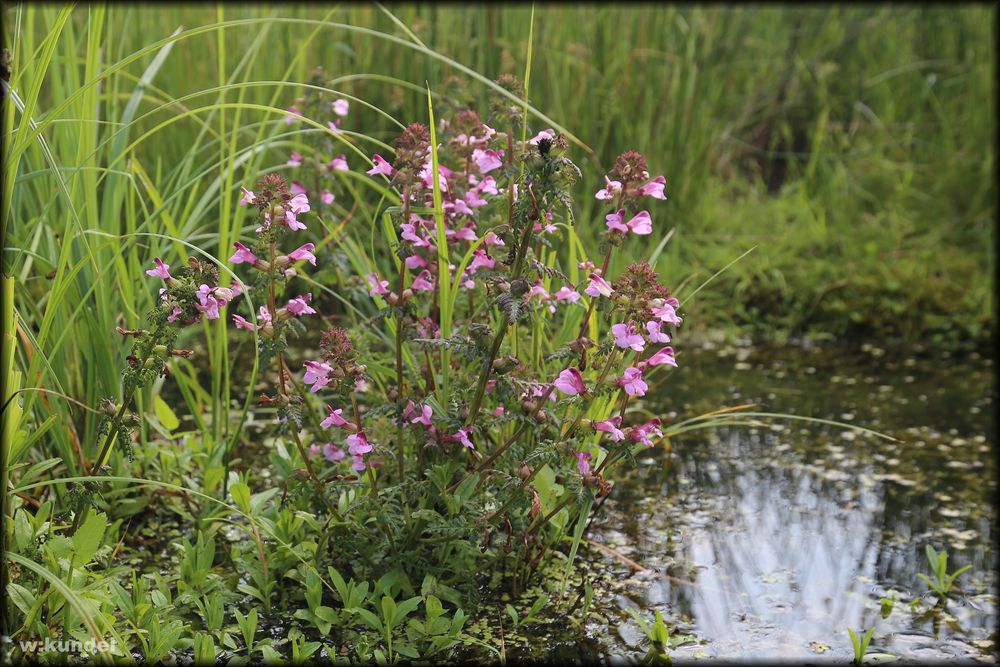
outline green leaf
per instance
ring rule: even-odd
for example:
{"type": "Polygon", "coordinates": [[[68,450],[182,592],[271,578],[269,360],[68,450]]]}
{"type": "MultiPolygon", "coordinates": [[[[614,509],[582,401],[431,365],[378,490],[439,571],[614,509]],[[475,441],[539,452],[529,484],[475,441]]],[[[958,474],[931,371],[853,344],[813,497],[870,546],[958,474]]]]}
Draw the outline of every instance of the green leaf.
{"type": "Polygon", "coordinates": [[[27,615],[35,603],[36,598],[27,588],[15,583],[9,583],[7,590],[9,597],[21,612],[27,615]]]}
{"type": "Polygon", "coordinates": [[[173,411],[163,399],[158,394],[153,400],[155,414],[160,423],[169,431],[174,431],[181,423],[173,411]]]}
{"type": "Polygon", "coordinates": [[[423,600],[423,598],[419,596],[414,596],[400,603],[396,611],[396,617],[394,625],[396,625],[404,619],[418,607],[423,600]]]}
{"type": "Polygon", "coordinates": [[[72,566],[83,565],[89,562],[101,545],[108,522],[106,515],[102,513],[92,513],[73,536],[74,554],[72,566]]]}
{"type": "Polygon", "coordinates": [[[239,482],[230,486],[230,493],[232,496],[234,501],[243,512],[249,514],[251,508],[250,504],[251,500],[250,488],[243,482],[239,482]]]}
{"type": "Polygon", "coordinates": [[[359,608],[354,611],[360,615],[367,625],[381,634],[384,634],[384,627],[382,623],[374,613],[366,609],[359,608]]]}
{"type": "Polygon", "coordinates": [[[425,614],[428,621],[431,622],[440,616],[444,613],[443,605],[437,597],[433,595],[428,595],[425,604],[425,614]]]}
{"type": "Polygon", "coordinates": [[[412,659],[416,659],[420,657],[420,654],[417,650],[410,646],[405,644],[394,644],[393,647],[394,651],[404,656],[408,657],[412,659]]]}
{"type": "Polygon", "coordinates": [[[389,630],[395,628],[396,622],[397,606],[393,598],[389,596],[383,596],[381,602],[382,615],[389,630]]]}
{"type": "Polygon", "coordinates": [[[507,614],[510,618],[515,627],[518,625],[519,616],[515,608],[509,603],[507,603],[505,609],[507,614]]]}

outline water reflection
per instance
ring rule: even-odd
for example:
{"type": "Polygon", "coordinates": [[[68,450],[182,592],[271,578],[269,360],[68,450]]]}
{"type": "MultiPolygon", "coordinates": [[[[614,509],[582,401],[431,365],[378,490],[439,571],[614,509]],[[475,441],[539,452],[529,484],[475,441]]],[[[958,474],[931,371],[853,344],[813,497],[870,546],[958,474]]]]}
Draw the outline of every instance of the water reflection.
{"type": "MultiPolygon", "coordinates": [[[[964,438],[932,428],[907,434],[906,444],[845,438],[835,429],[726,429],[677,441],[668,467],[655,460],[617,489],[604,526],[623,532],[630,556],[658,572],[635,603],[665,611],[688,630],[709,641],[702,649],[719,656],[762,657],[805,657],[828,649],[838,656],[852,655],[847,630],[878,626],[874,647],[915,657],[925,650],[968,657],[978,653],[964,641],[996,631],[994,604],[959,600],[948,609],[957,619],[954,627],[942,626],[936,640],[930,617],[922,619],[899,606],[887,621],[879,617],[878,600],[891,588],[907,600],[927,590],[915,574],[928,572],[923,545],[945,546],[950,552],[949,571],[970,563],[974,570],[958,582],[971,595],[992,590],[996,556],[990,549],[995,522],[991,501],[996,490],[996,468],[983,433],[993,434],[982,417],[965,420],[964,438]]],[[[785,386],[798,389],[795,412],[836,419],[848,409],[864,425],[877,413],[882,423],[937,426],[932,411],[918,401],[892,400],[884,389],[880,406],[869,400],[871,385],[894,386],[891,371],[869,379],[865,391],[830,386],[813,366],[812,378],[786,377],[785,386]]],[[[968,405],[984,399],[975,386],[989,377],[970,372],[965,391],[953,391],[944,402],[968,415],[968,405]]],[[[942,380],[930,372],[904,383],[907,397],[919,395],[942,380]]],[[[776,395],[773,376],[766,390],[753,386],[749,374],[737,397],[743,400],[776,395]]],[[[705,395],[704,378],[733,376],[706,368],[703,375],[692,373],[687,379],[705,395]]]]}

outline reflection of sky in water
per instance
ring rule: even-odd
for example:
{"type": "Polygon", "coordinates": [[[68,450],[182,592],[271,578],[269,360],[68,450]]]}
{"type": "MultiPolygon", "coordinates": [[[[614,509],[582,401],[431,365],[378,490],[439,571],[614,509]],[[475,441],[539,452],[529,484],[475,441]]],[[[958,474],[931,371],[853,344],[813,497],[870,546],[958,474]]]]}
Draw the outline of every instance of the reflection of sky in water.
{"type": "MultiPolygon", "coordinates": [[[[811,474],[755,465],[732,451],[730,461],[702,462],[678,473],[712,478],[711,489],[720,494],[715,503],[715,515],[700,526],[682,529],[677,541],[681,562],[696,563],[695,587],[658,579],[649,590],[649,603],[667,602],[695,620],[697,634],[712,639],[716,650],[724,654],[730,641],[750,650],[762,630],[769,636],[766,653],[774,653],[774,641],[801,649],[812,639],[829,636],[846,627],[859,627],[864,607],[860,600],[844,593],[853,589],[863,593],[866,586],[856,579],[859,574],[874,578],[878,549],[871,539],[871,526],[882,506],[876,491],[817,479],[811,474]]],[[[725,443],[736,451],[740,434],[735,433],[725,443]]]]}
{"type": "MultiPolygon", "coordinates": [[[[997,564],[990,547],[995,514],[987,510],[996,488],[996,470],[987,447],[938,431],[895,445],[864,438],[842,439],[837,430],[823,427],[800,431],[798,426],[783,431],[724,429],[676,441],[667,470],[654,462],[617,489],[612,505],[632,557],[659,572],[636,602],[691,622],[685,629],[710,642],[703,648],[718,656],[821,658],[809,646],[811,641],[830,645],[829,658],[852,655],[847,630],[877,626],[873,647],[917,657],[928,646],[954,656],[970,656],[968,645],[956,642],[968,631],[980,638],[996,629],[995,605],[959,599],[948,610],[959,618],[961,630],[944,627],[936,640],[930,620],[915,618],[900,602],[888,620],[879,618],[878,601],[891,587],[905,600],[928,589],[915,575],[930,572],[924,554],[925,543],[949,549],[949,572],[968,563],[975,568],[957,581],[966,593],[994,592],[991,573],[997,564]]],[[[836,418],[848,405],[864,420],[866,395],[830,387],[820,378],[789,378],[788,383],[812,398],[797,402],[797,413],[836,418]]],[[[959,407],[963,412],[984,393],[968,387],[931,408],[897,400],[896,408],[878,409],[882,423],[917,425],[940,423],[934,413],[959,407]]],[[[930,376],[905,388],[908,396],[940,385],[941,378],[930,376]]],[[[980,419],[966,425],[972,433],[994,434],[980,419]]],[[[753,390],[743,392],[743,399],[753,400],[753,390]]]]}

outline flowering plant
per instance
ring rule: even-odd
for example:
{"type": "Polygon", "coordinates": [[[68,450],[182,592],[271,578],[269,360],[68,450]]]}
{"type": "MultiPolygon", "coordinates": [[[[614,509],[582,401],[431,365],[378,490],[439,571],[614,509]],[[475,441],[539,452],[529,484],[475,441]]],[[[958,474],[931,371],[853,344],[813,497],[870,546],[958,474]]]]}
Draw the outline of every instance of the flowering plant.
{"type": "MultiPolygon", "coordinates": [[[[242,186],[238,203],[254,212],[252,233],[234,243],[229,263],[244,281],[220,288],[212,271],[195,262],[184,278],[175,278],[158,257],[148,273],[166,281],[151,340],[166,348],[173,327],[223,316],[256,341],[259,368],[271,370],[256,402],[275,419],[270,455],[283,493],[259,513],[275,528],[308,517],[314,537],[260,556],[253,593],[269,604],[277,571],[296,578],[295,562],[325,562],[362,579],[399,571],[408,580],[429,577],[467,602],[478,594],[473,572],[506,572],[501,583],[517,594],[536,573],[545,569],[561,539],[614,489],[609,473],[663,436],[658,418],[636,423],[628,409],[649,392],[656,372],[677,364],[669,330],[680,326],[679,304],[648,264],[636,262],[612,276],[612,258],[629,236],[655,233],[655,205],[664,198],[664,176],[650,177],[644,156],[632,150],[620,156],[595,197],[606,206],[600,265],[583,257],[573,218],[573,187],[580,174],[564,137],[549,128],[530,135],[520,109],[498,98],[485,120],[473,109],[461,109],[435,124],[410,123],[393,142],[393,154],[375,153],[363,177],[352,172],[328,139],[344,140],[349,103],[341,98],[328,105],[315,99],[288,107],[288,124],[297,123],[304,108],[333,115],[325,137],[287,159],[291,181],[274,172],[242,186]],[[352,238],[348,214],[333,235],[315,234],[339,212],[338,178],[373,178],[398,199],[382,213],[384,246],[368,254],[352,238]],[[241,309],[245,294],[257,307],[241,309]]],[[[498,82],[515,94],[523,94],[516,79],[505,77],[498,82]]]]}

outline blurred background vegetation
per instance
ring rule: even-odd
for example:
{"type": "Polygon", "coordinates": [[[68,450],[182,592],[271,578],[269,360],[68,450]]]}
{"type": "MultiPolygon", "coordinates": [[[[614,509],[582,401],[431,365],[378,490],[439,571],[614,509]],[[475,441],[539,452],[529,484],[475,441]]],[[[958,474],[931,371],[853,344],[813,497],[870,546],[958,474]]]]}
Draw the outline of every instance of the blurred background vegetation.
{"type": "MultiPolygon", "coordinates": [[[[634,148],[648,155],[651,174],[666,174],[668,200],[654,212],[657,233],[675,232],[657,266],[672,284],[697,285],[754,245],[758,246],[686,305],[688,325],[785,339],[794,336],[941,342],[980,339],[990,333],[993,308],[995,189],[995,7],[941,6],[704,7],[614,4],[605,6],[536,6],[530,102],[588,145],[571,153],[586,174],[579,187],[581,236],[594,256],[603,218],[592,195],[620,152],[634,148]]],[[[74,9],[56,53],[37,103],[43,115],[94,72],[89,49],[99,41],[98,63],[108,64],[183,29],[252,17],[305,18],[353,25],[396,36],[395,42],[360,31],[275,20],[196,35],[177,43],[143,93],[138,114],[194,92],[241,81],[289,82],[221,90],[182,101],[186,110],[228,101],[288,107],[320,65],[340,90],[369,102],[405,123],[426,118],[425,81],[436,91],[484,107],[489,89],[447,63],[399,42],[417,42],[492,79],[505,72],[524,73],[532,6],[454,5],[318,6],[165,6],[112,5],[96,26],[91,8],[74,9]]],[[[134,148],[133,157],[156,175],[181,162],[205,130],[205,114],[192,114],[134,148]]],[[[104,137],[125,112],[132,88],[157,54],[153,50],[109,77],[89,103],[101,107],[94,137],[104,137]]],[[[251,144],[264,113],[232,108],[211,116],[211,131],[226,139],[202,150],[226,152],[226,142],[251,144]]],[[[54,6],[23,26],[7,8],[6,38],[20,28],[31,51],[39,53],[59,13],[54,6]]],[[[399,130],[384,117],[355,103],[346,127],[388,142],[399,130]]],[[[174,105],[135,124],[131,138],[180,113],[174,105]]],[[[72,142],[80,128],[65,120],[48,134],[51,143],[72,142]]],[[[210,216],[201,218],[198,231],[213,253],[210,216]]],[[[660,239],[634,244],[631,255],[642,260],[660,239]]],[[[271,157],[279,165],[288,151],[271,157]]]]}

